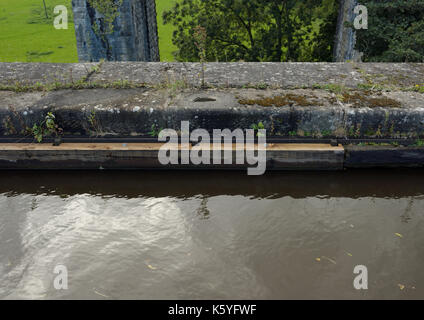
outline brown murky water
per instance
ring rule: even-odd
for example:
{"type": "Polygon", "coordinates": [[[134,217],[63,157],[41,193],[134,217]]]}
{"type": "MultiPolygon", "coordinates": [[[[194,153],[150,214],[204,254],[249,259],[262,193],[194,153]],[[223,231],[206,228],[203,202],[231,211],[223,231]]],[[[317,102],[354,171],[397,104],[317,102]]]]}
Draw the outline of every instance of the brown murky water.
{"type": "Polygon", "coordinates": [[[247,177],[244,172],[27,172],[0,172],[0,298],[75,299],[300,299],[361,299],[424,298],[424,171],[357,171],[326,173],[274,173],[261,177],[247,177]],[[369,290],[357,291],[353,286],[355,265],[364,265],[368,268],[369,290]],[[69,275],[68,290],[58,291],[53,287],[56,265],[65,265],[69,275]]]}

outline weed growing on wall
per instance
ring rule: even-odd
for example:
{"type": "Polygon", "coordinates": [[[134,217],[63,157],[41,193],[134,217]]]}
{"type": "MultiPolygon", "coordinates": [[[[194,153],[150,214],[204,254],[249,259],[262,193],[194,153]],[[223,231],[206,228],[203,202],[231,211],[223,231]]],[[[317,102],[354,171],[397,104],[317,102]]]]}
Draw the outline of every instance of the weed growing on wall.
{"type": "Polygon", "coordinates": [[[193,37],[194,37],[195,45],[198,51],[198,53],[202,68],[202,88],[206,87],[205,86],[205,69],[204,64],[206,61],[206,43],[207,35],[206,30],[205,28],[201,26],[197,26],[194,30],[193,37]]]}
{"type": "MultiPolygon", "coordinates": [[[[105,27],[104,34],[112,34],[114,30],[113,23],[119,15],[119,10],[124,0],[88,0],[89,5],[93,8],[100,14],[103,16],[104,26],[105,27]]],[[[100,26],[96,25],[94,26],[96,33],[100,33],[100,26]]]]}
{"type": "Polygon", "coordinates": [[[48,113],[45,118],[44,121],[39,124],[34,124],[31,130],[32,133],[34,137],[37,141],[39,143],[41,143],[44,137],[47,136],[53,135],[57,137],[57,136],[61,135],[63,131],[55,122],[55,116],[52,112],[48,112],[48,113]]]}

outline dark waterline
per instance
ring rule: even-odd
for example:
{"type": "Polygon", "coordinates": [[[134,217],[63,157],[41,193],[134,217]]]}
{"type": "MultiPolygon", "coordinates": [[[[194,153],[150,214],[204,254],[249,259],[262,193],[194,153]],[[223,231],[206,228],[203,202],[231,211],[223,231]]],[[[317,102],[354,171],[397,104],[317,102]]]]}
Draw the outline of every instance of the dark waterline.
{"type": "Polygon", "coordinates": [[[367,170],[340,172],[274,172],[261,177],[248,177],[245,172],[166,172],[116,171],[32,172],[0,171],[0,298],[146,299],[322,299],[361,299],[424,298],[424,274],[421,270],[424,262],[424,219],[423,215],[424,193],[424,170],[367,170]],[[369,274],[369,291],[356,291],[353,286],[353,270],[356,265],[367,265],[369,274]],[[54,266],[64,264],[69,271],[69,290],[58,291],[53,288],[54,266]]]}
{"type": "Polygon", "coordinates": [[[132,198],[141,196],[150,197],[162,197],[167,196],[181,198],[192,197],[198,195],[212,196],[223,195],[238,195],[262,198],[288,196],[295,198],[303,198],[309,196],[347,197],[352,198],[367,196],[396,198],[400,197],[420,195],[424,193],[424,170],[410,169],[350,170],[343,172],[269,172],[263,176],[247,176],[244,171],[97,171],[0,171],[0,193],[11,194],[38,194],[61,195],[89,194],[132,198]]]}

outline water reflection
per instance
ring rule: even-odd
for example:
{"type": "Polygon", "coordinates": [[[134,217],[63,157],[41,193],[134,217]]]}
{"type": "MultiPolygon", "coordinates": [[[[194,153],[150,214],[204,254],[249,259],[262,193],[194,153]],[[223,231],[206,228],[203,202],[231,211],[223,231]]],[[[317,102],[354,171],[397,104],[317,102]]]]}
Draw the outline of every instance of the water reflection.
{"type": "Polygon", "coordinates": [[[202,173],[126,172],[1,172],[0,184],[0,299],[27,298],[50,299],[54,298],[103,299],[202,299],[367,298],[424,298],[424,275],[419,268],[424,261],[423,240],[424,171],[360,171],[338,173],[278,173],[261,177],[246,177],[243,173],[221,172],[202,173]],[[353,287],[353,268],[360,264],[367,265],[370,275],[368,292],[358,292],[353,287]],[[64,264],[69,270],[69,290],[59,292],[53,288],[54,266],[64,264]]]}

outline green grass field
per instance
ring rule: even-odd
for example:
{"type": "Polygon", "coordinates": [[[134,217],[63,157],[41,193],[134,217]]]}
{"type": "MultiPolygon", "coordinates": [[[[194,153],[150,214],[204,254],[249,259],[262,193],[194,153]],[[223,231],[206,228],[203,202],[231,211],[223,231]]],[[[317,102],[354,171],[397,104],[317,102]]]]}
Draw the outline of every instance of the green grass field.
{"type": "MultiPolygon", "coordinates": [[[[49,19],[46,18],[42,0],[0,0],[0,62],[76,62],[78,61],[74,29],[71,6],[71,0],[45,0],[48,8],[49,19]],[[53,8],[57,5],[67,5],[69,16],[69,25],[67,30],[56,30],[53,25],[53,8]]],[[[174,61],[172,52],[176,50],[171,41],[173,30],[172,26],[164,26],[162,22],[162,12],[172,6],[175,0],[156,0],[158,16],[159,42],[162,61],[174,61]]]]}
{"type": "Polygon", "coordinates": [[[176,0],[156,0],[156,5],[158,20],[159,44],[160,49],[161,61],[173,61],[175,60],[172,53],[178,49],[172,44],[172,36],[174,29],[174,27],[170,25],[163,25],[162,13],[166,10],[169,10],[174,4],[176,0]]]}

